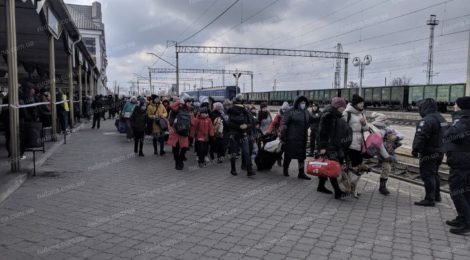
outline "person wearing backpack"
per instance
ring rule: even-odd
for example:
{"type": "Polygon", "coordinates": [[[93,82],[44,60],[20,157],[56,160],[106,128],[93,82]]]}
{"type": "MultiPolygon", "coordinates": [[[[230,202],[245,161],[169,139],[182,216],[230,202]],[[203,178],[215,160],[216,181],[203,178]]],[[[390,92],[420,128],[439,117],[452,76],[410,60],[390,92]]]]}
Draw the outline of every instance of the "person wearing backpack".
{"type": "Polygon", "coordinates": [[[454,228],[449,229],[451,233],[461,235],[470,233],[470,159],[470,97],[461,97],[456,100],[454,107],[454,112],[452,116],[453,122],[444,135],[444,141],[446,148],[447,162],[450,168],[449,180],[450,194],[457,212],[457,217],[453,220],[446,221],[446,224],[454,228]]]}
{"type": "Polygon", "coordinates": [[[417,125],[412,147],[412,156],[419,158],[419,167],[420,175],[424,183],[425,189],[425,197],[423,200],[413,203],[418,206],[435,206],[435,202],[441,202],[440,189],[440,178],[438,174],[440,164],[442,163],[444,150],[443,147],[443,136],[448,126],[447,122],[437,110],[437,104],[435,100],[430,97],[418,102],[419,112],[422,119],[417,125]]]}
{"type": "Polygon", "coordinates": [[[315,149],[317,136],[318,134],[319,121],[322,113],[319,108],[318,104],[312,102],[311,110],[310,113],[313,118],[313,122],[310,125],[310,129],[309,146],[310,144],[309,152],[307,156],[312,157],[314,156],[315,149]]]}
{"type": "Polygon", "coordinates": [[[305,174],[306,145],[308,137],[308,130],[313,120],[313,118],[307,109],[308,99],[303,96],[299,96],[295,101],[292,109],[288,110],[282,120],[280,140],[283,142],[284,148],[283,175],[287,177],[289,175],[288,171],[291,160],[296,158],[298,161],[298,179],[308,180],[312,179],[305,174]]]}
{"type": "Polygon", "coordinates": [[[184,166],[184,162],[185,154],[188,149],[189,145],[189,138],[191,126],[191,117],[190,113],[191,105],[191,98],[187,95],[183,100],[184,103],[182,103],[178,100],[170,105],[171,111],[169,120],[170,126],[170,131],[169,138],[167,143],[172,146],[172,150],[175,162],[175,170],[183,170],[184,166]]]}
{"type": "Polygon", "coordinates": [[[198,163],[201,168],[206,166],[205,159],[208,153],[209,149],[209,144],[210,138],[214,136],[214,131],[211,119],[210,120],[209,114],[208,107],[202,107],[200,110],[194,125],[194,137],[198,144],[197,149],[198,163]]]}
{"type": "Polygon", "coordinates": [[[343,118],[348,124],[351,128],[353,132],[351,145],[347,148],[346,154],[351,167],[356,167],[363,163],[363,148],[365,140],[364,136],[364,132],[369,131],[370,127],[367,122],[365,115],[363,114],[364,108],[364,99],[358,95],[354,94],[351,101],[347,106],[343,114],[343,118]]]}
{"type": "Polygon", "coordinates": [[[145,135],[146,121],[147,118],[146,113],[147,115],[146,108],[146,103],[145,99],[141,99],[138,106],[134,109],[130,118],[130,122],[133,129],[134,137],[134,153],[138,153],[138,155],[142,157],[144,156],[143,151],[143,143],[145,135]]]}
{"type": "MultiPolygon", "coordinates": [[[[334,160],[342,164],[344,163],[345,155],[344,150],[348,148],[352,140],[352,130],[342,118],[342,113],[346,107],[346,101],[340,97],[334,97],[329,105],[324,109],[320,119],[317,143],[317,149],[321,157],[325,157],[331,160],[334,160]]],[[[347,194],[340,189],[337,178],[329,178],[330,181],[334,189],[334,193],[335,199],[340,199],[347,194]]],[[[316,191],[328,194],[332,194],[332,192],[325,187],[327,177],[319,177],[319,183],[316,191]]]]}
{"type": "Polygon", "coordinates": [[[222,163],[225,155],[225,151],[224,134],[226,132],[227,124],[225,119],[223,103],[217,102],[213,104],[213,110],[211,114],[214,131],[214,137],[212,141],[210,153],[211,153],[211,158],[215,158],[215,152],[217,155],[217,163],[222,163]]]}
{"type": "Polygon", "coordinates": [[[231,169],[231,174],[235,176],[238,175],[236,168],[237,153],[241,148],[242,160],[245,161],[241,164],[246,167],[247,172],[247,176],[251,176],[256,175],[252,168],[252,164],[250,150],[250,146],[249,142],[251,141],[252,124],[251,114],[243,105],[243,97],[241,94],[237,94],[234,98],[233,105],[227,112],[229,118],[228,123],[230,138],[231,169]]]}
{"type": "Polygon", "coordinates": [[[151,97],[151,101],[147,108],[147,114],[148,118],[152,121],[152,133],[153,139],[154,155],[158,154],[158,142],[160,145],[160,155],[165,155],[164,146],[164,139],[163,134],[166,129],[161,129],[161,125],[165,125],[160,122],[160,120],[166,120],[167,112],[165,108],[161,102],[158,96],[153,94],[151,97]]]}

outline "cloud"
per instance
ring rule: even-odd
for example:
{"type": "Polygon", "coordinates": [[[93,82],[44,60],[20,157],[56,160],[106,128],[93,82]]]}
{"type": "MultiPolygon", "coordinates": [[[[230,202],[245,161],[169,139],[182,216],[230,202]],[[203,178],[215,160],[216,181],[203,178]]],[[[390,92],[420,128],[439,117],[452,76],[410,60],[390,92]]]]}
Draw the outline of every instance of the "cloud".
{"type": "MultiPolygon", "coordinates": [[[[242,0],[218,20],[218,21],[184,44],[256,47],[288,48],[334,51],[337,43],[342,43],[344,51],[361,58],[366,54],[372,55],[374,61],[366,68],[364,85],[373,86],[383,85],[385,77],[390,81],[395,77],[405,75],[412,78],[412,83],[424,83],[427,57],[429,29],[426,22],[430,14],[436,14],[441,23],[436,27],[434,55],[435,83],[464,82],[466,77],[466,56],[469,32],[449,34],[470,29],[470,5],[464,0],[455,0],[439,5],[445,0],[411,1],[398,0],[378,1],[367,0],[315,1],[303,0],[279,0],[251,19],[247,19],[275,1],[263,0],[252,1],[242,0]]],[[[114,0],[102,0],[109,62],[108,75],[110,82],[116,81],[125,88],[135,73],[147,75],[147,66],[167,67],[167,65],[146,52],[164,53],[163,57],[171,62],[175,61],[174,47],[167,48],[167,40],[181,40],[195,32],[214,18],[233,2],[232,0],[199,0],[161,1],[147,0],[136,1],[114,0]]],[[[182,68],[210,68],[241,69],[254,71],[255,91],[271,90],[275,78],[279,89],[329,88],[333,85],[335,60],[331,59],[287,57],[221,55],[181,54],[180,64],[182,68]]],[[[358,81],[358,70],[349,63],[349,80],[358,81]]],[[[242,77],[239,84],[249,90],[250,77],[242,77]]],[[[214,84],[222,85],[222,76],[205,75],[214,79],[214,84]]],[[[68,1],[68,3],[91,4],[92,0],[68,1]]],[[[233,77],[225,76],[226,83],[234,83],[233,77]]]]}

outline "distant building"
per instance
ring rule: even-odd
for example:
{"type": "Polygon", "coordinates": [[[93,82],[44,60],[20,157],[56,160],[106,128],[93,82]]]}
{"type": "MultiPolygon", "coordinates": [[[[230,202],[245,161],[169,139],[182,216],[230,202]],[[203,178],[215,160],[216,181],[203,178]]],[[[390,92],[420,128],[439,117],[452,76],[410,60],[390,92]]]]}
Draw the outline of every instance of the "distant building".
{"type": "Polygon", "coordinates": [[[101,73],[100,79],[98,79],[97,90],[97,94],[108,94],[106,70],[107,64],[106,46],[104,25],[102,19],[101,4],[95,0],[91,6],[85,5],[66,4],[68,10],[74,22],[78,28],[82,36],[82,40],[85,44],[92,57],[95,61],[97,67],[101,73]]]}

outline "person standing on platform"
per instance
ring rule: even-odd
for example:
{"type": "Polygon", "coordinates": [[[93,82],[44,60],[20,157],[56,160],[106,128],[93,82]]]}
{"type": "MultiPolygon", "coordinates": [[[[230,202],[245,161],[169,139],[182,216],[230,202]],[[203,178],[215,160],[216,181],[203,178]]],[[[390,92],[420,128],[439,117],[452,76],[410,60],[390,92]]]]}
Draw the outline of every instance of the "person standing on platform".
{"type": "Polygon", "coordinates": [[[450,194],[457,212],[457,216],[454,220],[446,221],[446,224],[453,227],[449,232],[456,234],[470,234],[470,97],[459,97],[454,106],[453,123],[446,132],[443,139],[446,149],[447,163],[450,168],[449,182],[450,190],[450,194]]]}
{"type": "Polygon", "coordinates": [[[100,129],[100,122],[103,108],[103,104],[100,96],[96,94],[95,99],[92,103],[91,107],[93,111],[93,122],[92,129],[96,128],[95,127],[96,125],[97,129],[100,129]]]}
{"type": "Polygon", "coordinates": [[[205,157],[208,155],[210,138],[214,136],[214,132],[212,122],[209,116],[209,111],[208,107],[202,107],[199,112],[199,114],[195,120],[194,131],[194,136],[195,140],[198,144],[196,151],[198,158],[198,163],[201,168],[206,166],[205,157]]]}
{"type": "Polygon", "coordinates": [[[160,125],[164,125],[159,120],[166,120],[167,112],[165,108],[161,102],[159,97],[153,94],[151,97],[151,101],[147,109],[148,118],[153,120],[153,128],[152,132],[153,140],[154,154],[157,155],[158,153],[158,144],[160,144],[160,155],[165,155],[164,146],[164,140],[163,133],[167,129],[161,129],[160,125]]]}
{"type": "Polygon", "coordinates": [[[343,118],[349,125],[352,129],[353,133],[353,136],[351,144],[346,153],[348,159],[351,167],[356,167],[363,163],[363,157],[362,152],[364,141],[364,132],[369,131],[370,127],[367,122],[366,118],[363,112],[364,110],[364,99],[358,95],[354,94],[351,101],[347,106],[343,114],[343,118]]]}
{"type": "Polygon", "coordinates": [[[260,110],[258,113],[258,118],[257,116],[260,126],[260,128],[263,134],[266,134],[269,127],[269,126],[273,120],[271,115],[268,109],[268,107],[266,103],[262,103],[260,106],[260,110]]]}
{"type": "Polygon", "coordinates": [[[312,103],[311,109],[310,113],[313,118],[313,122],[310,125],[310,139],[309,141],[310,147],[308,155],[309,157],[313,157],[314,155],[316,143],[318,132],[320,118],[322,113],[320,112],[318,104],[312,103]]]}
{"type": "Polygon", "coordinates": [[[281,126],[281,132],[280,139],[283,143],[284,149],[283,174],[285,177],[289,176],[288,172],[290,163],[292,159],[298,160],[298,179],[308,180],[312,179],[305,174],[306,145],[308,137],[308,129],[313,120],[307,108],[308,101],[306,97],[300,96],[295,100],[293,108],[287,111],[282,119],[281,126]]]}
{"type": "MultiPolygon", "coordinates": [[[[320,119],[317,146],[317,150],[319,151],[319,155],[343,164],[345,159],[345,154],[344,150],[348,147],[342,142],[351,142],[341,135],[344,131],[341,126],[347,127],[347,125],[342,118],[342,114],[346,107],[346,103],[344,99],[340,97],[334,97],[330,105],[325,108],[320,119]]],[[[337,178],[329,178],[330,181],[334,189],[334,193],[335,199],[340,199],[347,194],[340,189],[337,178]]],[[[325,187],[327,177],[319,177],[319,183],[316,191],[328,194],[332,194],[332,192],[325,187]]]]}
{"type": "Polygon", "coordinates": [[[443,135],[448,125],[446,121],[438,111],[436,101],[430,97],[418,102],[419,109],[419,113],[422,119],[417,125],[412,147],[412,156],[419,158],[419,167],[420,175],[424,183],[425,189],[425,197],[423,200],[413,203],[418,206],[435,206],[435,202],[441,202],[440,189],[440,178],[438,174],[440,164],[442,163],[444,150],[443,147],[443,135]]]}
{"type": "Polygon", "coordinates": [[[146,100],[142,98],[139,102],[139,105],[134,109],[132,114],[130,118],[131,125],[133,129],[134,137],[134,153],[135,153],[142,157],[144,156],[143,151],[143,144],[145,135],[146,121],[147,112],[146,109],[147,105],[146,104],[146,100]]]}
{"type": "Polygon", "coordinates": [[[121,114],[123,119],[125,120],[127,128],[127,130],[126,137],[129,143],[132,138],[133,138],[133,134],[132,127],[130,123],[130,116],[132,115],[133,111],[137,105],[137,99],[134,95],[124,106],[121,114]]]}
{"type": "Polygon", "coordinates": [[[234,98],[233,105],[227,112],[229,118],[228,122],[230,137],[231,170],[231,174],[235,176],[238,175],[236,168],[237,153],[241,150],[241,158],[245,161],[241,163],[246,167],[247,172],[247,176],[251,176],[256,175],[252,168],[252,164],[250,150],[250,146],[249,142],[251,141],[252,124],[251,113],[244,107],[243,102],[243,97],[241,94],[237,94],[234,98]]]}
{"type": "Polygon", "coordinates": [[[171,109],[169,121],[170,125],[170,131],[169,138],[167,143],[172,146],[172,150],[175,162],[175,170],[184,170],[184,160],[186,152],[189,147],[189,138],[191,126],[191,117],[190,113],[192,100],[189,96],[183,98],[183,104],[178,100],[174,102],[170,105],[171,109]]]}

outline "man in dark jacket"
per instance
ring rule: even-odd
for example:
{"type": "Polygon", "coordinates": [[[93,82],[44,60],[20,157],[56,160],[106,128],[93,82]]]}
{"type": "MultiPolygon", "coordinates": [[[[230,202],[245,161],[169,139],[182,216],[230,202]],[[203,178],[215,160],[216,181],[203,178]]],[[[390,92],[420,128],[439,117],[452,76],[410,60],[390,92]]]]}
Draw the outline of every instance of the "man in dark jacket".
{"type": "Polygon", "coordinates": [[[93,122],[92,129],[94,129],[96,125],[98,130],[100,127],[100,122],[102,114],[103,108],[103,103],[100,95],[96,95],[95,98],[96,99],[92,102],[91,107],[94,112],[93,117],[93,122]]]}
{"type": "Polygon", "coordinates": [[[300,96],[295,100],[293,108],[287,111],[281,122],[281,134],[280,139],[284,144],[284,153],[283,172],[284,176],[289,176],[288,169],[292,159],[298,159],[298,179],[311,180],[305,173],[305,164],[304,164],[306,157],[306,144],[308,137],[308,130],[310,123],[313,123],[313,118],[307,110],[308,99],[304,96],[300,96]]]}
{"type": "Polygon", "coordinates": [[[441,202],[440,189],[440,179],[438,173],[439,167],[442,162],[443,156],[443,135],[448,125],[446,121],[437,110],[437,104],[435,100],[430,98],[426,98],[418,103],[420,116],[423,118],[417,125],[412,147],[412,155],[419,158],[419,164],[420,174],[425,186],[425,198],[418,202],[413,203],[418,206],[435,206],[435,202],[441,202]]]}
{"type": "MultiPolygon", "coordinates": [[[[320,119],[317,143],[317,149],[319,152],[320,156],[324,156],[331,160],[335,160],[343,164],[345,156],[344,150],[346,146],[342,146],[343,137],[338,137],[337,133],[339,132],[338,127],[340,125],[337,121],[342,120],[342,112],[346,109],[346,104],[345,100],[339,97],[334,97],[330,105],[325,108],[320,119]]],[[[340,190],[337,178],[329,178],[334,189],[335,199],[340,199],[347,194],[340,190]]],[[[330,194],[333,193],[325,187],[327,177],[319,177],[319,183],[316,191],[323,193],[330,194]]]]}
{"type": "Polygon", "coordinates": [[[237,153],[241,148],[243,164],[247,170],[247,176],[251,176],[256,175],[252,168],[252,164],[249,143],[251,138],[250,136],[252,125],[252,121],[250,112],[243,106],[243,97],[240,93],[234,98],[233,105],[227,112],[229,118],[228,123],[230,139],[231,168],[231,175],[237,175],[236,166],[236,161],[237,153]]]}
{"type": "Polygon", "coordinates": [[[138,106],[134,109],[132,114],[130,118],[131,125],[133,129],[134,135],[134,153],[138,153],[138,155],[142,157],[144,156],[143,151],[143,143],[145,135],[146,121],[147,112],[146,109],[147,105],[146,104],[145,99],[141,99],[138,106]]]}
{"type": "Polygon", "coordinates": [[[453,119],[453,123],[449,128],[444,135],[443,141],[446,148],[447,162],[450,168],[449,182],[450,190],[450,194],[455,206],[458,216],[453,220],[445,222],[452,227],[449,232],[456,234],[465,234],[470,233],[470,145],[470,97],[462,97],[457,99],[454,108],[455,113],[452,115],[453,119]]]}

